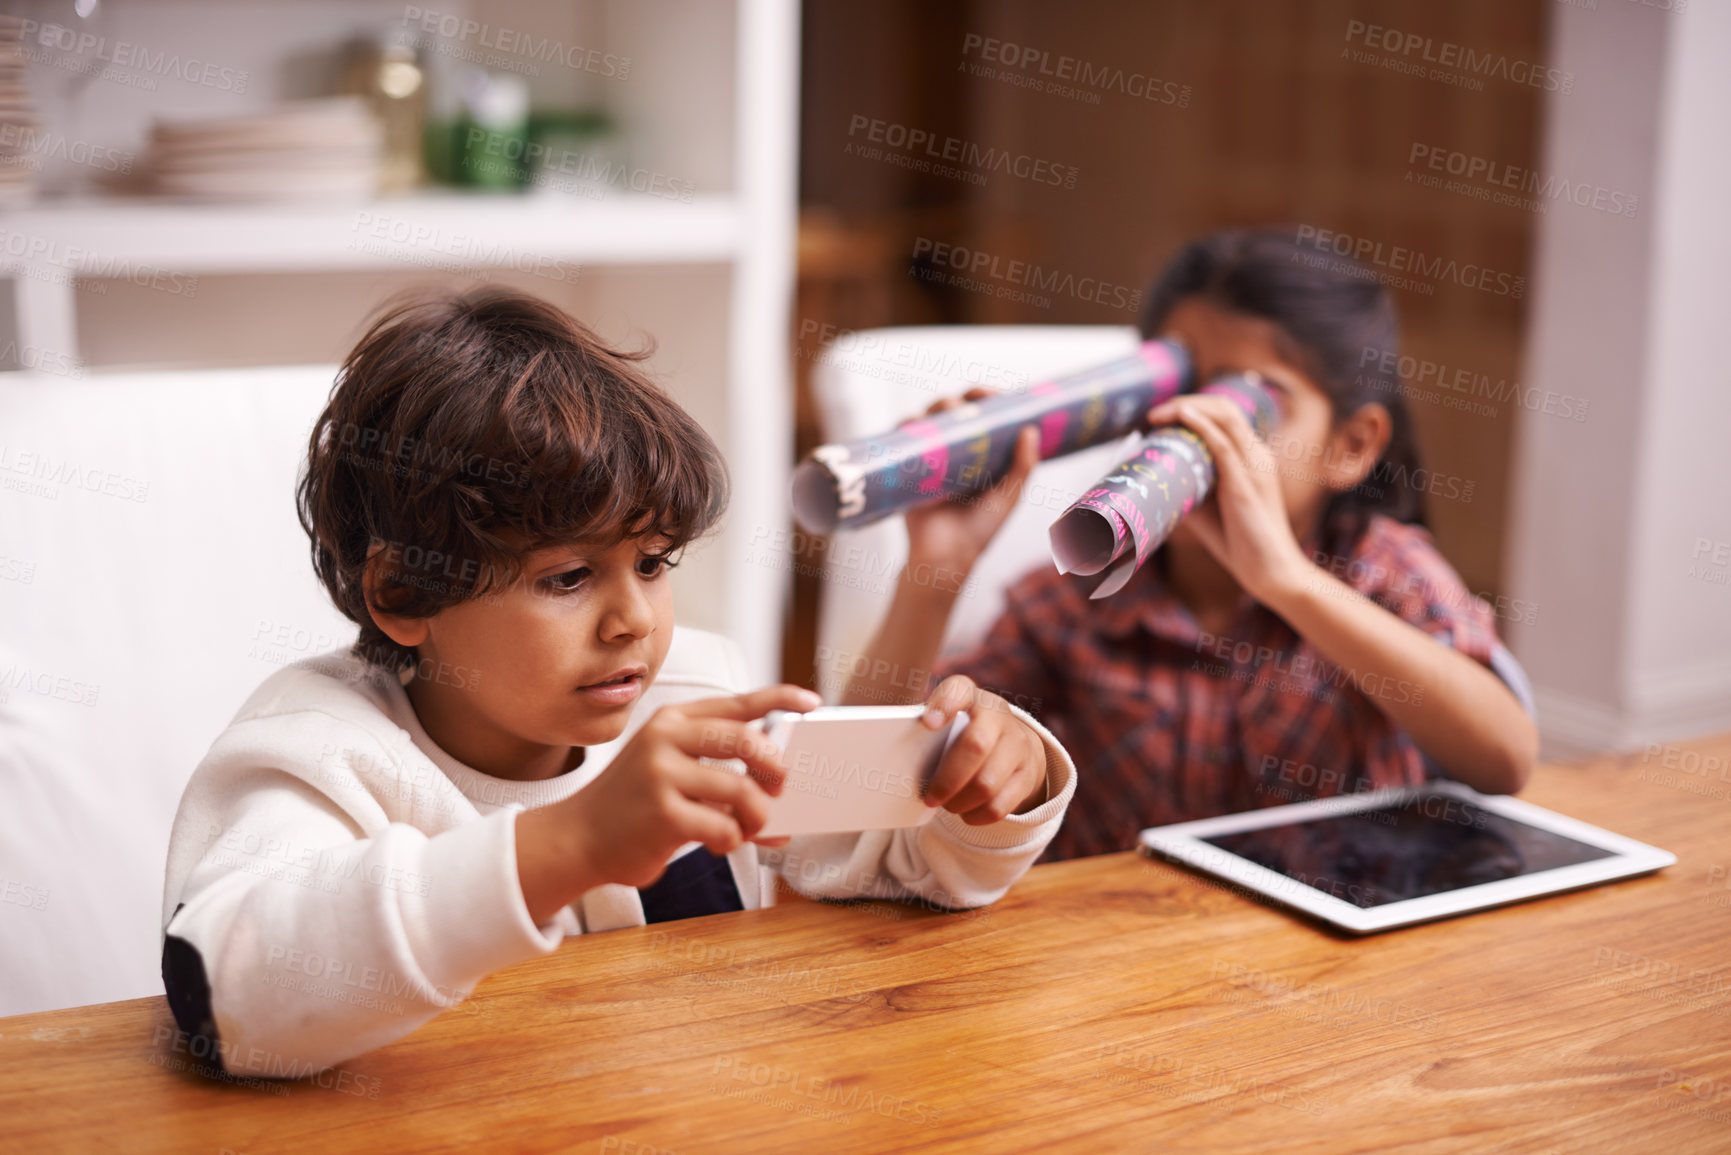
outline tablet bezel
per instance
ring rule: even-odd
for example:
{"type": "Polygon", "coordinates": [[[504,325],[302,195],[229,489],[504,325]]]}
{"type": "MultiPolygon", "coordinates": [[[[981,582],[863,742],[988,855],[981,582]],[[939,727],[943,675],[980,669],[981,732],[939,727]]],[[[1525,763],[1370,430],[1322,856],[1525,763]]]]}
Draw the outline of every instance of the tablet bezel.
{"type": "Polygon", "coordinates": [[[1439,781],[1413,787],[1400,787],[1326,798],[1146,829],[1139,834],[1139,845],[1146,852],[1240,886],[1268,900],[1316,918],[1351,934],[1370,934],[1650,873],[1677,863],[1671,853],[1507,795],[1482,795],[1462,783],[1439,781]],[[1609,857],[1364,909],[1208,842],[1204,838],[1399,805],[1423,796],[1444,796],[1464,800],[1500,816],[1612,852],[1609,857]]]}

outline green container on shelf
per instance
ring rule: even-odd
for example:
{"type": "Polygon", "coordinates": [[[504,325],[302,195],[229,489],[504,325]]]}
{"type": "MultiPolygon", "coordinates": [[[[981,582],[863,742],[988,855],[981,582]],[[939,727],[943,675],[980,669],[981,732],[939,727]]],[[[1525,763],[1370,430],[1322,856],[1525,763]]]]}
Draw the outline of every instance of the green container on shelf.
{"type": "Polygon", "coordinates": [[[533,112],[519,128],[491,128],[482,126],[466,115],[441,122],[428,122],[424,134],[424,154],[428,174],[433,181],[450,186],[512,191],[527,188],[544,168],[549,157],[585,153],[612,136],[613,123],[606,113],[596,110],[551,110],[533,112]]]}

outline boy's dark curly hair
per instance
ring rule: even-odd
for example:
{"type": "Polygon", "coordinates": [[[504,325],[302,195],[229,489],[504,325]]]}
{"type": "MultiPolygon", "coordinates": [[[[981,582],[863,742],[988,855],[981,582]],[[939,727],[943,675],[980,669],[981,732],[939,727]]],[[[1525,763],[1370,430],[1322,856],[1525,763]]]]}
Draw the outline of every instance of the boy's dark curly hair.
{"type": "Polygon", "coordinates": [[[355,653],[396,669],[416,657],[377,627],[363,591],[369,558],[382,554],[378,603],[395,614],[423,618],[455,604],[502,591],[519,577],[523,557],[532,550],[581,541],[611,546],[628,537],[651,536],[669,553],[713,528],[727,504],[727,477],[721,454],[709,435],[636,365],[649,354],[616,351],[562,310],[526,294],[490,288],[461,295],[410,298],[388,307],[344,361],[327,405],[314,427],[296,497],[300,521],[310,538],[313,566],[338,608],[361,627],[355,653]]]}

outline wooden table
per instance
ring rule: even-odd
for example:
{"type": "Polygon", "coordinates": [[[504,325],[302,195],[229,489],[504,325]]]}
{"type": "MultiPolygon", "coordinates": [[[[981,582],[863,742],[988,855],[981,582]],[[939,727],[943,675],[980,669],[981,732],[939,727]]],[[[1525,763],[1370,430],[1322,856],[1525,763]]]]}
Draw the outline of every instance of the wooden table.
{"type": "Polygon", "coordinates": [[[619,1153],[754,1151],[829,1153],[908,1150],[1495,1151],[1728,1151],[1731,1138],[1731,735],[1651,755],[1541,769],[1526,798],[1677,852],[1680,864],[1660,875],[1361,940],[1337,937],[1171,867],[1126,854],[1037,867],[994,909],[950,916],[883,903],[841,907],[805,902],[569,941],[552,956],[493,975],[469,1002],[402,1040],[307,1082],[248,1084],[200,1072],[182,1051],[161,997],[0,1019],[0,1147],[17,1150],[266,1152],[535,1150],[619,1153]]]}

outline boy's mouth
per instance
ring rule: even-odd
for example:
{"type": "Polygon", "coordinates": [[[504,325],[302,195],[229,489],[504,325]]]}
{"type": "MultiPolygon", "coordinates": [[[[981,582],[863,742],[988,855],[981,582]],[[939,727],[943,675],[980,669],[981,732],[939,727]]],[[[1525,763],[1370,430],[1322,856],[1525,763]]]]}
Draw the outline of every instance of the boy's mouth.
{"type": "Polygon", "coordinates": [[[624,705],[634,701],[640,693],[647,674],[647,666],[637,665],[615,671],[603,679],[577,687],[577,691],[600,704],[609,705],[624,705]]]}

